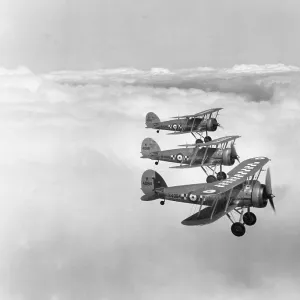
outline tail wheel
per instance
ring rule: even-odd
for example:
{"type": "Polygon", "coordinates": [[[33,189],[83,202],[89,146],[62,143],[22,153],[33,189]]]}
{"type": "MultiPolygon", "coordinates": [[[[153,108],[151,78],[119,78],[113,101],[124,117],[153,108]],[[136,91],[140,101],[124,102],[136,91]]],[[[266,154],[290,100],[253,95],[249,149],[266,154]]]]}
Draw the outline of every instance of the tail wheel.
{"type": "Polygon", "coordinates": [[[160,200],[160,205],[164,205],[165,203],[165,201],[163,199],[161,202],[160,200]]]}
{"type": "Polygon", "coordinates": [[[236,236],[239,237],[244,235],[246,231],[245,226],[241,223],[237,222],[232,224],[231,229],[232,233],[236,236]]]}
{"type": "Polygon", "coordinates": [[[205,144],[206,143],[212,141],[212,138],[210,136],[206,136],[204,139],[205,144]]]}
{"type": "Polygon", "coordinates": [[[196,144],[204,143],[203,142],[203,140],[201,139],[196,139],[196,144]]]}
{"type": "Polygon", "coordinates": [[[243,221],[246,225],[251,226],[252,226],[256,223],[257,219],[255,214],[251,212],[246,212],[243,216],[243,221]]]}
{"type": "Polygon", "coordinates": [[[221,172],[217,173],[217,180],[220,180],[218,181],[223,180],[227,178],[227,176],[225,172],[221,172]]]}
{"type": "Polygon", "coordinates": [[[157,161],[156,160],[155,165],[158,165],[159,162],[157,161]]]}
{"type": "Polygon", "coordinates": [[[159,133],[159,130],[157,130],[157,133],[159,133]]]}
{"type": "Polygon", "coordinates": [[[217,181],[217,178],[215,177],[216,176],[210,175],[206,178],[206,181],[207,183],[211,183],[217,181]]]}

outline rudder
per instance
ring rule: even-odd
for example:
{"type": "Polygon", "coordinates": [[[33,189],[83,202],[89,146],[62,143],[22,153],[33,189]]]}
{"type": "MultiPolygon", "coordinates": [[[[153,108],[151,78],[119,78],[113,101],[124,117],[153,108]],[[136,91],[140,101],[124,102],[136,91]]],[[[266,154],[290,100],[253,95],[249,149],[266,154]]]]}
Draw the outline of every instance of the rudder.
{"type": "MultiPolygon", "coordinates": [[[[144,172],[141,179],[141,188],[144,194],[148,196],[155,195],[154,190],[161,187],[167,187],[167,185],[163,178],[156,171],[149,169],[144,172]]],[[[151,200],[153,200],[159,198],[157,197],[155,198],[151,200]]]]}
{"type": "Polygon", "coordinates": [[[156,114],[152,112],[148,112],[146,116],[146,126],[149,127],[153,127],[154,122],[155,123],[159,123],[160,121],[160,120],[156,114]]]}
{"type": "Polygon", "coordinates": [[[148,157],[153,152],[160,152],[161,150],[159,146],[153,139],[149,138],[145,138],[142,142],[141,147],[141,152],[144,157],[148,157]]]}

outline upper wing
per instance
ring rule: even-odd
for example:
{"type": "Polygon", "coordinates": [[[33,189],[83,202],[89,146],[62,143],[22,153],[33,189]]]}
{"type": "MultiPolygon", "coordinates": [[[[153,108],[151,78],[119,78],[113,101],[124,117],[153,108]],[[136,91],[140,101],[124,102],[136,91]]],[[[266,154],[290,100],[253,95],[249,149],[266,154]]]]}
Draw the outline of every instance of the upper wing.
{"type": "Polygon", "coordinates": [[[207,184],[194,192],[198,196],[203,196],[220,194],[230,190],[236,186],[244,182],[248,177],[252,176],[266,164],[270,160],[266,157],[254,157],[256,158],[251,158],[244,161],[237,166],[228,173],[228,178],[224,180],[210,183],[207,184]]]}
{"type": "Polygon", "coordinates": [[[190,144],[180,145],[178,146],[195,147],[195,146],[202,147],[206,147],[216,145],[223,143],[227,143],[240,137],[242,136],[234,135],[236,136],[228,136],[219,138],[206,143],[196,144],[190,144]]]}
{"type": "Polygon", "coordinates": [[[194,117],[198,117],[213,113],[221,110],[222,109],[224,108],[212,108],[214,109],[209,109],[195,114],[193,115],[188,115],[173,117],[171,118],[185,118],[194,117]]]}

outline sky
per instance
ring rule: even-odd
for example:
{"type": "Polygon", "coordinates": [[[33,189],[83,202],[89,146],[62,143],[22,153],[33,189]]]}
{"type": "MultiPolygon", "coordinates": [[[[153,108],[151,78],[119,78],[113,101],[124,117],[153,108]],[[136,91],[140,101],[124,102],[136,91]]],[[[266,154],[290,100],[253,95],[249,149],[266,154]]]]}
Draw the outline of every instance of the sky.
{"type": "MultiPolygon", "coordinates": [[[[298,98],[300,86],[300,68],[281,65],[247,66],[226,69],[200,68],[180,70],[175,73],[165,69],[146,71],[135,69],[115,69],[80,72],[63,71],[37,75],[25,67],[14,69],[0,69],[0,150],[1,203],[0,220],[0,297],[5,300],[54,300],[145,299],[198,299],[200,294],[202,299],[280,299],[287,295],[292,299],[299,299],[299,212],[297,178],[300,143],[298,131],[300,106],[298,98]],[[141,202],[140,177],[146,169],[154,169],[161,174],[169,186],[205,182],[205,174],[199,169],[183,170],[170,169],[168,162],[155,166],[153,161],[140,159],[141,142],[146,136],[155,139],[162,149],[174,148],[178,144],[193,142],[193,136],[187,135],[176,137],[145,129],[145,114],[154,110],[163,121],[171,116],[204,110],[213,107],[223,107],[219,120],[224,128],[214,133],[214,138],[226,135],[242,135],[235,144],[241,160],[257,156],[269,156],[277,215],[273,213],[269,205],[264,209],[254,209],[258,219],[257,224],[248,229],[244,238],[237,238],[231,234],[229,220],[224,218],[211,225],[203,227],[184,227],[180,222],[196,211],[196,207],[168,201],[163,208],[158,201],[141,202]]],[[[262,183],[266,174],[261,174],[262,183]]]]}
{"type": "Polygon", "coordinates": [[[152,67],[177,68],[188,68],[197,66],[230,67],[236,64],[255,64],[282,63],[290,65],[300,65],[299,51],[300,17],[299,0],[256,0],[248,1],[234,0],[212,1],[200,0],[125,0],[55,0],[51,1],[43,0],[0,0],[0,65],[9,68],[25,65],[35,72],[45,72],[64,69],[81,70],[103,68],[132,67],[147,69],[152,67]]]}
{"type": "MultiPolygon", "coordinates": [[[[300,299],[299,273],[300,229],[298,191],[300,105],[299,20],[298,1],[178,1],[111,0],[107,1],[36,1],[0,0],[0,290],[0,300],[46,300],[183,299],[283,299],[300,299]],[[140,159],[141,141],[147,137],[153,138],[163,150],[194,141],[192,135],[172,136],[145,129],[145,115],[152,110],[164,121],[173,116],[195,113],[214,107],[223,107],[218,120],[223,128],[212,134],[213,139],[227,135],[242,135],[236,142],[236,148],[241,160],[257,156],[268,156],[271,160],[268,165],[271,169],[276,216],[269,205],[264,209],[254,209],[258,222],[240,239],[232,235],[229,220],[223,218],[206,227],[185,227],[180,222],[196,211],[196,206],[168,202],[162,207],[158,201],[142,202],[140,184],[142,173],[147,169],[156,169],[169,186],[204,182],[206,176],[200,169],[173,170],[167,162],[155,166],[153,161],[140,159]]],[[[264,182],[266,174],[262,172],[260,180],[264,182]]]]}

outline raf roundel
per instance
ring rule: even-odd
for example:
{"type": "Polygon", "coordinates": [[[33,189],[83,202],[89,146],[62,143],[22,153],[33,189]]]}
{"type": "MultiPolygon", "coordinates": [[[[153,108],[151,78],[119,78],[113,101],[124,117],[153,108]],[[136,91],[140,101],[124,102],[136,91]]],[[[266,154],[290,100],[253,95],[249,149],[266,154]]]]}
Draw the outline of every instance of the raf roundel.
{"type": "Polygon", "coordinates": [[[183,155],[181,154],[177,154],[176,158],[178,162],[179,160],[181,162],[183,159],[183,155]]]}
{"type": "Polygon", "coordinates": [[[194,194],[190,194],[189,197],[190,200],[194,202],[197,201],[197,196],[194,194]]]}
{"type": "Polygon", "coordinates": [[[212,194],[210,193],[214,193],[217,191],[215,190],[207,190],[203,191],[203,193],[212,194]]]}
{"type": "Polygon", "coordinates": [[[178,126],[177,124],[173,124],[173,126],[172,126],[174,130],[176,130],[178,126]]]}

